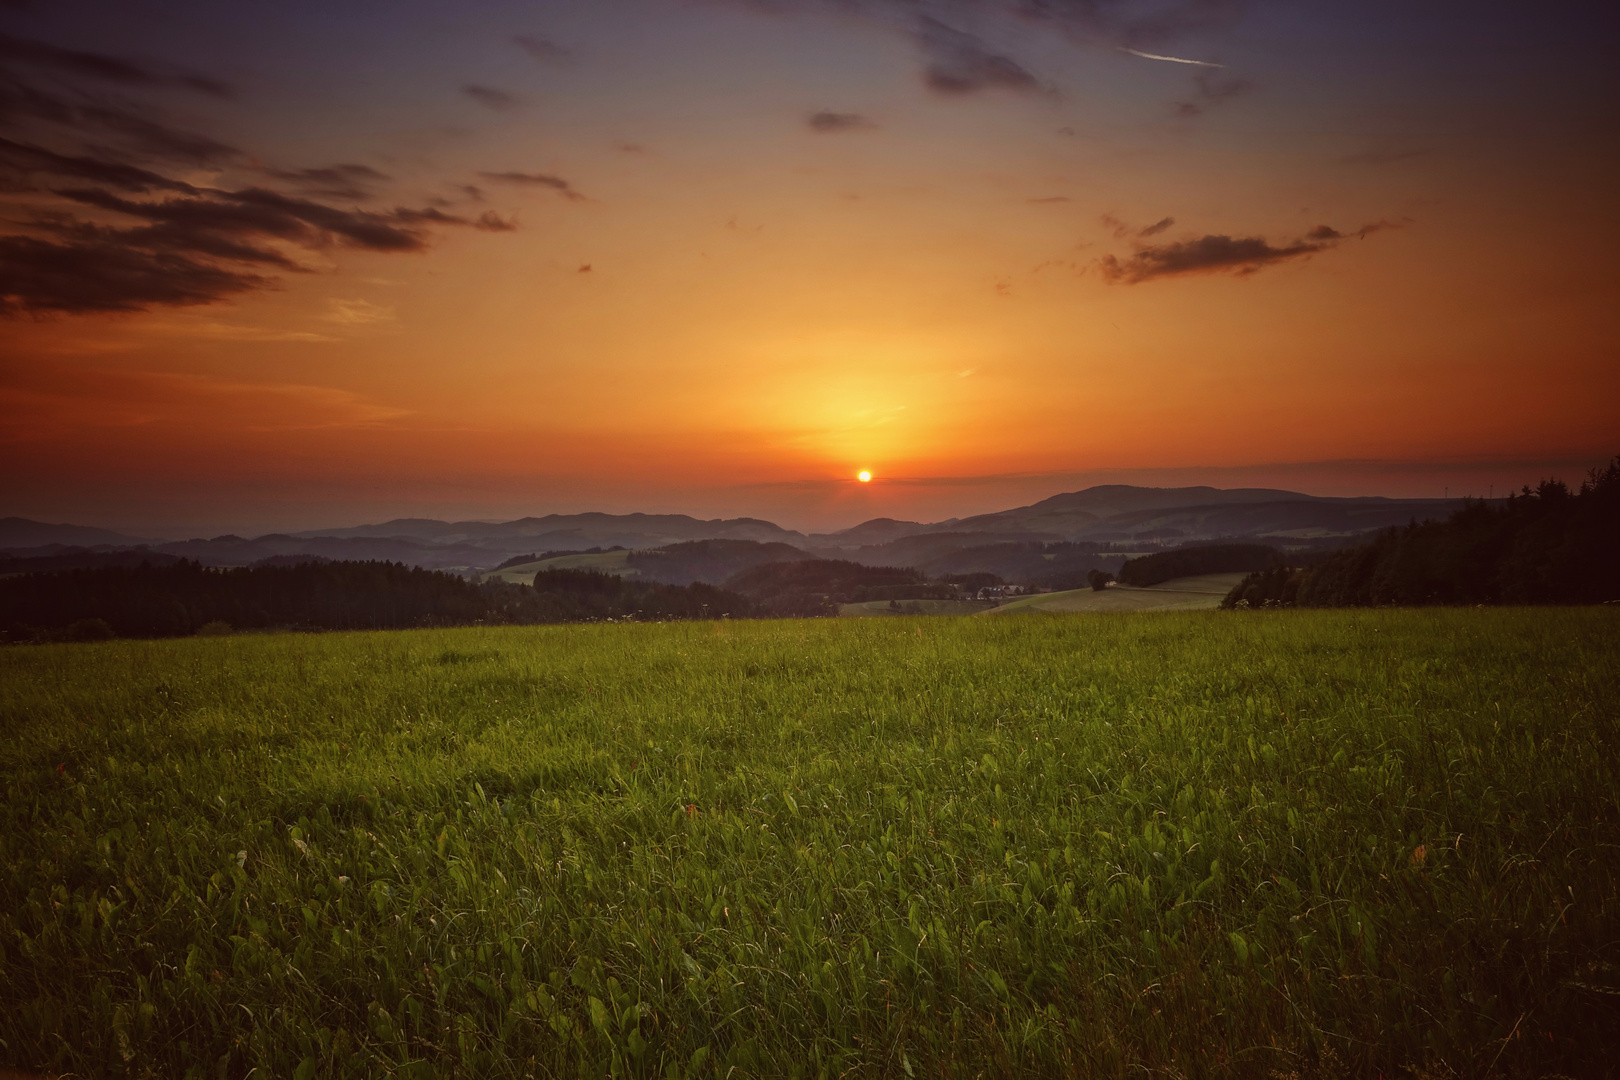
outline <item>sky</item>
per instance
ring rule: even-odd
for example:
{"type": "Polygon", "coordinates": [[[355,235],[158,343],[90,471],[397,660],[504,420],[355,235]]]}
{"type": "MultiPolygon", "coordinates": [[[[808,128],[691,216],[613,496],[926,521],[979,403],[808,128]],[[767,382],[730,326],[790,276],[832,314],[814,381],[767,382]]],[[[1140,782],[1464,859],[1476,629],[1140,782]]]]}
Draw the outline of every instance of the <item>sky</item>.
{"type": "Polygon", "coordinates": [[[0,513],[168,535],[320,528],[407,516],[492,519],[593,510],[752,516],[821,531],[880,516],[931,521],[1006,508],[1098,483],[1280,487],[1326,495],[1485,496],[1554,475],[1574,480],[1620,451],[1619,17],[1585,4],[1232,0],[599,0],[568,2],[0,0],[0,513]]]}

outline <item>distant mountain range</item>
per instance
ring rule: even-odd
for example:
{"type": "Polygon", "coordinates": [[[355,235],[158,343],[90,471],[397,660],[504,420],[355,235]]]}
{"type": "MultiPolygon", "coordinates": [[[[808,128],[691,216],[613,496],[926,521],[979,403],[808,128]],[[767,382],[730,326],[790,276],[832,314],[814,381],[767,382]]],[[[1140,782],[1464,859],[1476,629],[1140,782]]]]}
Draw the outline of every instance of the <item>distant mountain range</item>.
{"type": "Polygon", "coordinates": [[[1157,488],[1107,485],[1051,497],[1026,507],[918,528],[914,532],[930,531],[1016,533],[1052,540],[1085,541],[1183,541],[1228,538],[1309,539],[1350,536],[1414,520],[1442,517],[1462,505],[1462,500],[1418,500],[1375,497],[1331,498],[1273,489],[1157,488]]]}
{"type": "Polygon", "coordinates": [[[192,559],[208,565],[233,566],[304,556],[341,560],[384,560],[437,569],[486,570],[520,554],[615,547],[645,550],[687,541],[715,539],[789,544],[809,552],[875,564],[892,564],[907,558],[938,562],[953,552],[993,545],[1067,542],[1083,544],[1165,546],[1220,539],[1264,540],[1284,544],[1320,544],[1415,520],[1443,518],[1462,501],[1323,497],[1273,489],[1159,488],[1107,485],[1055,496],[1027,506],[931,524],[878,518],[832,533],[804,534],[755,518],[701,519],[679,514],[557,514],[500,522],[398,519],[378,524],[245,538],[232,535],[180,541],[147,540],[88,526],[47,524],[16,517],[0,519],[0,551],[7,555],[5,570],[14,573],[32,558],[49,558],[53,568],[73,564],[72,556],[145,550],[159,557],[192,559]]]}
{"type": "Polygon", "coordinates": [[[136,546],[154,542],[99,528],[86,526],[42,523],[19,517],[0,518],[0,551],[54,547],[136,546]]]}

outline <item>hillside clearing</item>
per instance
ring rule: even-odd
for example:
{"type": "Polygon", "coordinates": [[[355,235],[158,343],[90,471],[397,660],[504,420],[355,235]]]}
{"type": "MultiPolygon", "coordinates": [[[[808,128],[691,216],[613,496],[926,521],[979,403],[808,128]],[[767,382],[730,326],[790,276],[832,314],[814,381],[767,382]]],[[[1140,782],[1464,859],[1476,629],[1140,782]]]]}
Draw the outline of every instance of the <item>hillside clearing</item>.
{"type": "Polygon", "coordinates": [[[1016,598],[993,609],[996,614],[1034,611],[1055,612],[1182,611],[1213,610],[1218,608],[1221,600],[1245,575],[1240,572],[1183,577],[1147,587],[1137,587],[1114,584],[1103,590],[1081,589],[1016,598]]]}
{"type": "Polygon", "coordinates": [[[508,567],[482,575],[484,580],[499,580],[513,584],[532,585],[536,574],[543,570],[588,570],[625,576],[635,576],[640,572],[628,564],[629,550],[622,549],[614,551],[557,556],[508,567]]]}

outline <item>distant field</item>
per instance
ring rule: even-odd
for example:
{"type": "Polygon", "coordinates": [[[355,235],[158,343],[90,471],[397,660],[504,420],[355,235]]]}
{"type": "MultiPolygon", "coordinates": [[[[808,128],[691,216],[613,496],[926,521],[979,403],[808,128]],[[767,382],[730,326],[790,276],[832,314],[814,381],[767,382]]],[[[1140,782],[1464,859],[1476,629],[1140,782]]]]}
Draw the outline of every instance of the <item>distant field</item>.
{"type": "Polygon", "coordinates": [[[843,604],[840,608],[839,615],[866,617],[908,615],[969,615],[981,613],[992,609],[994,605],[988,601],[946,600],[898,600],[899,610],[890,607],[890,601],[871,601],[843,604]]]}
{"type": "Polygon", "coordinates": [[[628,566],[627,561],[630,553],[627,549],[593,554],[565,555],[512,566],[485,574],[484,580],[497,580],[524,585],[532,585],[536,574],[542,570],[570,569],[577,570],[590,570],[627,576],[637,575],[639,571],[628,566]]]}
{"type": "Polygon", "coordinates": [[[91,1076],[706,1077],[1599,1077],[1613,1074],[1620,1019],[1620,610],[1373,610],[1102,617],[737,621],[174,639],[0,648],[0,1067],[91,1076]]]}
{"type": "Polygon", "coordinates": [[[1024,597],[1009,601],[995,609],[997,614],[1022,611],[1074,612],[1133,611],[1159,610],[1164,611],[1212,610],[1218,608],[1221,600],[1245,575],[1237,573],[1204,575],[1174,579],[1157,585],[1140,588],[1115,584],[1100,592],[1089,588],[1024,597]]]}

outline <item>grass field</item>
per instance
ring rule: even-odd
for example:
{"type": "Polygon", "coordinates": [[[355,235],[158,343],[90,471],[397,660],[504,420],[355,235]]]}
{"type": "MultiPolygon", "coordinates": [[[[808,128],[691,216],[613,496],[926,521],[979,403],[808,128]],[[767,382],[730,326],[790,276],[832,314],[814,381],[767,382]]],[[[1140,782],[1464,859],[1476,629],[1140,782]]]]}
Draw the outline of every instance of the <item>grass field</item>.
{"type": "Polygon", "coordinates": [[[557,556],[503,568],[483,575],[483,580],[498,580],[513,584],[532,585],[536,574],[542,570],[590,570],[621,575],[635,575],[639,572],[628,565],[629,550],[557,556]]]}
{"type": "Polygon", "coordinates": [[[231,637],[0,649],[0,1066],[92,1076],[899,1076],[1298,1077],[1613,1076],[1620,986],[1620,611],[1468,609],[724,622],[231,637]]]}
{"type": "Polygon", "coordinates": [[[1039,611],[1058,613],[1148,611],[1192,611],[1217,609],[1224,596],[1246,575],[1238,573],[1204,575],[1174,579],[1153,586],[1137,587],[1114,584],[1103,590],[1081,589],[1022,597],[1009,601],[995,609],[998,614],[1039,611]]]}

